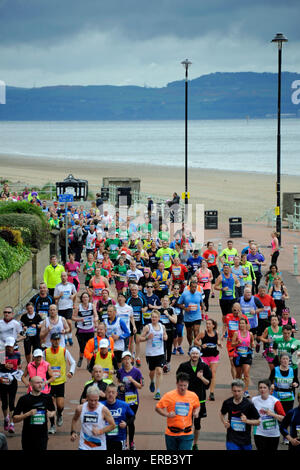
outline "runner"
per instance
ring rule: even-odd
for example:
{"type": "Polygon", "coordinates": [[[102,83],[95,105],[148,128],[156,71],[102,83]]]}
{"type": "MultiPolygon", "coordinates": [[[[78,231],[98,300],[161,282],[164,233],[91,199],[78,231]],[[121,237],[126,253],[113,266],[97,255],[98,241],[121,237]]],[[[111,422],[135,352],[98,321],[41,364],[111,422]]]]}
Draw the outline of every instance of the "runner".
{"type": "Polygon", "coordinates": [[[118,264],[115,265],[112,271],[112,275],[115,281],[115,286],[118,294],[126,292],[127,284],[127,278],[126,276],[128,268],[124,261],[124,258],[121,256],[119,259],[118,264]]]}
{"type": "Polygon", "coordinates": [[[65,265],[65,269],[68,276],[67,281],[74,284],[75,288],[78,293],[80,288],[80,283],[78,275],[80,272],[80,262],[76,261],[75,260],[75,254],[70,252],[69,256],[69,260],[65,265]]]}
{"type": "Polygon", "coordinates": [[[233,274],[232,274],[230,265],[227,263],[223,263],[223,270],[219,277],[217,278],[215,286],[215,290],[220,290],[219,303],[223,317],[223,324],[224,322],[224,317],[232,311],[232,307],[236,300],[236,294],[235,289],[240,286],[238,278],[233,274]]]}
{"type": "Polygon", "coordinates": [[[87,389],[92,385],[96,385],[99,389],[100,394],[99,395],[99,401],[105,401],[106,397],[105,392],[108,385],[109,384],[113,382],[107,378],[103,378],[103,371],[102,367],[98,364],[99,365],[94,365],[92,371],[92,378],[85,383],[83,391],[80,398],[80,404],[82,404],[86,401],[87,393],[87,389]]]}
{"type": "Polygon", "coordinates": [[[271,257],[271,264],[277,264],[278,257],[280,253],[278,236],[277,232],[272,232],[271,235],[271,246],[272,250],[270,255],[271,257]]]}
{"type": "Polygon", "coordinates": [[[178,306],[178,302],[180,298],[180,286],[175,283],[172,293],[170,297],[170,306],[173,307],[177,316],[177,322],[175,326],[175,329],[173,333],[173,349],[172,354],[175,355],[178,351],[182,356],[184,353],[182,347],[184,326],[182,309],[178,306]]]}
{"type": "Polygon", "coordinates": [[[56,255],[51,255],[50,260],[50,264],[45,268],[44,273],[44,281],[48,289],[50,295],[52,298],[54,294],[54,290],[57,284],[61,283],[61,274],[65,271],[64,267],[60,264],[58,264],[56,255]]]}
{"type": "Polygon", "coordinates": [[[54,304],[54,300],[52,296],[49,295],[47,285],[43,282],[42,281],[39,285],[39,293],[35,294],[29,301],[29,302],[33,303],[35,312],[40,315],[40,317],[44,320],[49,314],[49,309],[50,305],[54,304]]]}
{"type": "MultiPolygon", "coordinates": [[[[114,429],[106,434],[106,438],[107,448],[108,451],[118,451],[127,450],[127,428],[135,419],[135,415],[129,404],[124,401],[117,398],[118,391],[116,385],[112,383],[107,386],[106,391],[106,399],[103,403],[108,409],[111,413],[116,425],[114,429]]],[[[130,448],[130,450],[135,450],[135,446],[133,444],[130,448]]]]}
{"type": "Polygon", "coordinates": [[[289,451],[300,451],[300,437],[299,433],[300,421],[300,390],[298,393],[298,407],[294,408],[288,412],[281,423],[280,427],[280,431],[284,438],[288,441],[289,445],[289,451]],[[290,427],[290,432],[289,430],[290,427]]]}
{"type": "Polygon", "coordinates": [[[28,393],[32,392],[32,388],[30,384],[30,380],[32,377],[39,376],[43,381],[43,386],[41,392],[45,394],[50,394],[50,385],[55,379],[52,372],[51,367],[49,363],[43,359],[43,352],[40,348],[33,351],[33,360],[26,365],[24,372],[21,379],[24,384],[28,387],[27,392],[28,393]],[[30,378],[26,379],[27,375],[30,378]]]}
{"type": "Polygon", "coordinates": [[[118,316],[122,319],[123,319],[127,327],[127,328],[130,332],[130,337],[125,338],[125,349],[128,349],[133,338],[133,335],[136,334],[136,329],[133,310],[131,306],[126,304],[126,297],[124,294],[120,293],[118,296],[118,301],[116,305],[117,313],[118,316]]]}
{"type": "Polygon", "coordinates": [[[273,345],[274,341],[277,340],[281,341],[283,338],[282,328],[279,324],[278,316],[272,314],[271,319],[271,325],[265,329],[263,333],[260,337],[260,339],[264,344],[265,346],[263,355],[268,363],[269,368],[271,373],[274,368],[275,352],[274,354],[273,345]]]}
{"type": "Polygon", "coordinates": [[[243,317],[239,321],[239,330],[233,334],[231,345],[235,349],[233,359],[233,363],[236,369],[236,378],[241,379],[244,375],[245,389],[244,394],[245,398],[249,398],[249,391],[248,391],[250,379],[250,368],[252,364],[252,357],[254,345],[254,338],[252,333],[248,330],[247,326],[248,326],[247,322],[243,317]]]}
{"type": "Polygon", "coordinates": [[[276,315],[281,319],[282,311],[285,307],[286,309],[285,301],[290,298],[289,297],[288,291],[282,281],[282,278],[278,275],[277,274],[274,278],[273,282],[273,286],[270,288],[269,293],[273,298],[276,305],[276,315]]]}
{"type": "Polygon", "coordinates": [[[66,345],[69,341],[69,345],[73,346],[72,331],[72,318],[74,303],[77,293],[75,286],[73,283],[68,282],[68,276],[66,272],[61,272],[61,282],[56,285],[54,292],[54,299],[56,303],[58,310],[58,314],[62,317],[66,319],[68,326],[68,333],[65,334],[66,345]]]}
{"type": "Polygon", "coordinates": [[[211,289],[211,283],[213,279],[213,275],[211,270],[208,267],[207,261],[203,259],[201,263],[200,268],[196,271],[195,276],[197,276],[197,278],[198,282],[203,289],[204,296],[203,300],[206,314],[205,315],[205,319],[209,310],[209,300],[211,289]]]}
{"type": "Polygon", "coordinates": [[[92,299],[93,303],[100,300],[102,296],[102,292],[104,288],[109,289],[109,284],[108,279],[101,274],[101,268],[97,266],[96,266],[95,270],[95,274],[92,277],[89,282],[89,287],[88,291],[92,299]]]}
{"type": "Polygon", "coordinates": [[[20,397],[15,408],[13,418],[14,423],[18,423],[23,421],[22,438],[21,436],[22,448],[25,451],[35,452],[46,451],[48,442],[48,433],[47,418],[53,419],[55,412],[54,404],[49,394],[41,393],[45,383],[42,378],[38,376],[34,376],[30,378],[30,386],[31,392],[20,397]]]}
{"type": "Polygon", "coordinates": [[[96,312],[98,316],[98,321],[102,321],[107,320],[107,311],[109,306],[112,305],[116,305],[116,301],[112,298],[110,296],[109,290],[105,288],[102,291],[102,295],[99,300],[94,301],[93,303],[93,307],[96,312]]]}
{"type": "MultiPolygon", "coordinates": [[[[258,328],[258,318],[261,313],[264,312],[264,306],[258,297],[252,296],[252,291],[250,287],[246,286],[244,290],[244,294],[239,300],[240,306],[241,304],[242,313],[246,315],[248,319],[250,326],[250,330],[253,335],[254,339],[256,340],[258,328]]],[[[257,347],[256,350],[259,351],[259,347],[257,347]]]]}
{"type": "Polygon", "coordinates": [[[260,426],[260,416],[254,405],[251,401],[244,397],[244,381],[237,379],[231,383],[232,397],[225,400],[222,405],[220,413],[220,418],[227,432],[226,437],[226,450],[252,450],[251,437],[251,426],[260,426]]]}
{"type": "Polygon", "coordinates": [[[211,297],[215,298],[214,287],[216,280],[220,274],[217,264],[217,260],[218,254],[216,250],[214,248],[214,243],[210,241],[206,243],[207,249],[204,251],[202,255],[205,260],[206,258],[208,269],[212,272],[213,276],[213,278],[211,284],[211,297]]]}
{"type": "Polygon", "coordinates": [[[18,381],[22,375],[21,366],[21,356],[19,352],[14,350],[15,342],[15,338],[9,335],[4,342],[5,350],[5,360],[4,364],[0,364],[0,397],[2,405],[2,410],[4,418],[4,431],[8,431],[10,433],[15,433],[13,420],[11,419],[15,408],[15,400],[18,388],[18,381]]]}
{"type": "MultiPolygon", "coordinates": [[[[127,403],[128,403],[134,414],[136,416],[138,410],[139,404],[139,395],[138,391],[142,389],[144,382],[143,376],[138,368],[133,367],[131,362],[132,356],[129,351],[124,351],[122,355],[122,367],[118,370],[117,374],[117,378],[120,385],[119,388],[119,397],[127,403]]],[[[135,424],[134,420],[127,425],[128,430],[129,444],[129,450],[135,450],[135,445],[134,441],[135,433],[135,424]]]]}
{"type": "Polygon", "coordinates": [[[234,365],[233,360],[235,349],[232,345],[232,338],[235,332],[239,331],[239,321],[242,317],[247,321],[248,325],[248,329],[251,329],[249,324],[248,319],[242,312],[240,304],[237,302],[232,305],[232,313],[226,315],[223,323],[222,340],[227,338],[227,351],[230,362],[231,372],[232,378],[235,379],[236,377],[236,370],[234,365]]]}
{"type": "Polygon", "coordinates": [[[118,364],[113,351],[109,350],[110,344],[108,339],[105,338],[100,340],[99,345],[99,349],[95,356],[95,365],[101,365],[103,372],[103,376],[105,379],[107,378],[112,381],[114,380],[114,376],[118,368],[118,364]]]}
{"type": "Polygon", "coordinates": [[[235,256],[234,259],[234,263],[231,267],[231,272],[238,278],[240,285],[237,289],[237,298],[239,298],[243,295],[245,286],[245,282],[244,280],[247,276],[244,269],[241,264],[241,260],[239,256],[235,256]]]}
{"type": "Polygon", "coordinates": [[[266,265],[265,264],[265,257],[259,252],[256,244],[251,244],[250,246],[250,250],[247,256],[247,261],[251,262],[255,275],[256,281],[254,286],[253,284],[253,291],[252,289],[253,294],[257,294],[258,293],[258,289],[262,276],[261,267],[266,265]]]}
{"type": "Polygon", "coordinates": [[[195,275],[196,271],[200,268],[202,260],[203,260],[202,256],[199,255],[199,250],[197,249],[196,248],[193,252],[192,256],[187,260],[188,275],[188,279],[189,279],[195,275]]]}
{"type": "MultiPolygon", "coordinates": [[[[57,333],[51,333],[51,347],[48,347],[45,351],[45,360],[50,364],[53,375],[55,379],[51,384],[51,389],[50,393],[56,406],[57,412],[56,411],[57,419],[57,426],[61,427],[63,424],[63,418],[62,414],[64,409],[65,385],[67,378],[71,379],[75,373],[76,363],[69,351],[60,345],[61,334],[57,333]],[[67,362],[70,366],[70,370],[67,373],[67,362]]],[[[56,434],[55,420],[53,416],[50,419],[51,426],[48,432],[51,434],[56,434]]]]}
{"type": "MultiPolygon", "coordinates": [[[[8,337],[13,337],[16,343],[20,341],[24,339],[24,336],[21,335],[22,331],[22,327],[21,323],[14,319],[15,315],[12,306],[4,307],[3,313],[3,317],[0,321],[0,339],[4,344],[8,337]]],[[[18,349],[17,343],[15,345],[15,349],[18,349]]]]}
{"type": "Polygon", "coordinates": [[[192,280],[190,284],[190,290],[185,290],[178,301],[178,307],[183,310],[185,327],[186,326],[187,338],[190,348],[193,344],[193,340],[198,336],[200,328],[202,317],[201,309],[203,304],[203,299],[201,294],[197,290],[197,281],[192,280]]]}
{"type": "Polygon", "coordinates": [[[224,249],[223,249],[218,258],[222,265],[226,264],[225,263],[230,265],[231,267],[234,263],[234,257],[237,256],[238,256],[238,252],[236,248],[233,247],[233,243],[232,240],[228,240],[227,243],[227,247],[224,249]]]}
{"type": "Polygon", "coordinates": [[[106,450],[106,436],[105,434],[111,431],[115,428],[115,423],[110,412],[103,404],[99,402],[99,390],[97,386],[93,385],[87,389],[87,401],[76,408],[72,421],[71,428],[71,441],[74,443],[78,436],[76,430],[76,425],[79,420],[81,424],[81,428],[79,440],[79,450],[106,450]]]}
{"type": "Polygon", "coordinates": [[[143,312],[143,321],[144,325],[151,323],[151,312],[161,306],[161,301],[158,296],[153,293],[153,289],[154,287],[153,282],[149,281],[146,285],[146,292],[144,296],[146,302],[147,308],[147,310],[143,312]]]}
{"type": "Polygon", "coordinates": [[[160,322],[164,325],[166,332],[167,336],[167,340],[164,341],[165,362],[163,368],[164,373],[170,372],[171,368],[170,367],[171,358],[174,333],[175,326],[177,322],[177,316],[173,307],[170,307],[169,296],[162,297],[162,304],[158,309],[160,312],[160,322]]]}
{"type": "Polygon", "coordinates": [[[170,271],[171,266],[174,262],[174,250],[169,247],[168,244],[169,244],[169,240],[163,240],[162,243],[162,247],[157,251],[156,256],[159,260],[159,265],[161,261],[164,265],[164,269],[170,271]]]}
{"type": "Polygon", "coordinates": [[[280,326],[284,326],[288,324],[292,326],[292,337],[294,337],[294,335],[298,330],[297,324],[295,319],[294,317],[290,317],[290,309],[287,307],[282,310],[282,316],[279,323],[280,326]]]}
{"type": "Polygon", "coordinates": [[[99,344],[102,339],[107,339],[109,342],[108,350],[113,352],[114,348],[114,341],[112,337],[108,337],[106,333],[106,325],[102,322],[97,324],[96,335],[86,343],[84,353],[84,357],[88,360],[88,365],[87,369],[91,372],[95,363],[95,359],[96,355],[99,350],[99,344]]]}
{"type": "Polygon", "coordinates": [[[164,262],[160,261],[157,269],[153,271],[152,275],[154,280],[158,282],[159,284],[158,295],[160,299],[166,295],[168,294],[168,292],[171,280],[170,272],[167,270],[165,268],[164,262]]]}
{"type": "Polygon", "coordinates": [[[258,387],[259,395],[252,398],[253,403],[260,415],[260,425],[254,427],[254,439],[257,450],[260,451],[273,452],[277,450],[279,443],[280,437],[279,424],[283,419],[285,415],[285,412],[279,400],[270,394],[271,383],[270,380],[260,380],[258,383],[258,387]]]}
{"type": "Polygon", "coordinates": [[[88,292],[83,292],[80,297],[80,301],[79,305],[76,305],[72,316],[72,321],[76,322],[76,335],[79,347],[79,358],[77,363],[77,367],[81,367],[84,355],[84,352],[86,344],[91,338],[94,338],[95,327],[96,327],[98,321],[98,317],[97,313],[93,307],[93,304],[89,300],[89,296],[88,292]]]}
{"type": "Polygon", "coordinates": [[[194,439],[193,430],[193,420],[198,418],[200,410],[200,404],[198,396],[193,392],[188,389],[190,379],[188,374],[181,373],[176,376],[176,389],[166,393],[157,404],[155,409],[157,413],[166,418],[167,418],[167,427],[165,431],[165,435],[166,449],[174,451],[188,450],[192,449],[194,439]]]}
{"type": "Polygon", "coordinates": [[[170,289],[172,289],[175,284],[179,285],[180,287],[180,293],[182,293],[186,284],[186,282],[188,271],[187,267],[183,264],[180,263],[180,257],[176,256],[173,263],[170,268],[171,277],[170,280],[170,289]]]}
{"type": "Polygon", "coordinates": [[[58,315],[57,306],[54,304],[49,307],[49,316],[43,321],[41,326],[40,337],[41,343],[43,347],[51,347],[51,335],[54,333],[58,333],[60,336],[60,346],[65,347],[66,344],[64,336],[69,331],[69,327],[67,323],[66,319],[58,315]]]}
{"type": "Polygon", "coordinates": [[[85,265],[84,264],[83,272],[85,275],[85,286],[88,287],[89,287],[91,278],[93,277],[95,273],[96,263],[94,257],[94,255],[91,251],[87,256],[87,261],[85,265]]]}
{"type": "Polygon", "coordinates": [[[258,294],[255,296],[260,300],[264,307],[264,310],[259,312],[258,317],[257,337],[256,340],[256,352],[258,353],[260,349],[260,338],[267,327],[270,326],[272,316],[276,316],[276,305],[273,298],[267,294],[265,285],[260,285],[258,290],[258,294]]]}
{"type": "Polygon", "coordinates": [[[128,305],[132,307],[134,315],[134,319],[136,330],[136,334],[134,335],[135,347],[135,356],[136,366],[139,367],[141,366],[140,351],[140,344],[139,337],[141,333],[143,326],[143,315],[146,311],[148,307],[147,308],[146,302],[143,296],[139,294],[138,286],[134,283],[131,288],[131,292],[126,302],[128,305]]]}
{"type": "Polygon", "coordinates": [[[36,349],[40,348],[40,329],[43,321],[39,314],[34,311],[34,307],[33,303],[29,302],[26,305],[26,313],[22,315],[20,320],[23,330],[25,334],[24,345],[25,359],[26,357],[27,365],[31,360],[31,352],[36,349]]]}
{"type": "Polygon", "coordinates": [[[127,327],[126,323],[121,317],[117,316],[117,308],[113,305],[109,305],[107,311],[107,318],[104,322],[107,328],[107,335],[112,337],[114,341],[114,354],[117,361],[118,367],[119,368],[121,367],[122,355],[125,349],[125,340],[130,337],[130,332],[127,327]]]}
{"type": "Polygon", "coordinates": [[[292,337],[292,327],[289,325],[284,325],[282,329],[283,338],[276,338],[273,344],[273,349],[275,353],[274,365],[276,366],[279,365],[279,358],[282,353],[287,353],[289,357],[289,363],[293,369],[297,369],[297,364],[292,363],[292,354],[296,351],[300,351],[300,342],[292,337]]]}
{"type": "Polygon", "coordinates": [[[167,336],[165,328],[160,321],[160,311],[154,310],[151,315],[151,323],[144,326],[142,333],[139,338],[139,342],[147,342],[146,347],[146,360],[149,368],[150,386],[149,385],[150,392],[155,393],[154,398],[155,400],[159,400],[161,396],[160,393],[160,387],[164,362],[164,343],[167,339],[167,336]]]}
{"type": "Polygon", "coordinates": [[[86,251],[86,255],[88,258],[88,254],[91,253],[94,255],[97,233],[95,229],[95,225],[92,223],[91,223],[88,228],[84,243],[86,251]]]}
{"type": "Polygon", "coordinates": [[[201,427],[201,418],[205,418],[207,415],[205,401],[206,403],[206,391],[210,386],[212,378],[212,373],[208,365],[201,360],[201,353],[199,348],[194,346],[189,352],[190,360],[181,364],[177,370],[176,374],[183,373],[187,374],[190,378],[189,382],[188,389],[193,392],[198,396],[200,404],[200,411],[198,417],[195,417],[193,421],[194,429],[194,437],[192,450],[198,450],[198,444],[197,444],[201,427]]]}
{"type": "Polygon", "coordinates": [[[256,278],[254,270],[251,262],[247,260],[247,256],[246,254],[241,256],[241,265],[243,270],[244,276],[244,286],[251,286],[252,289],[252,287],[256,282],[256,278]]]}
{"type": "Polygon", "coordinates": [[[214,391],[215,387],[216,379],[216,372],[220,361],[218,347],[222,348],[222,344],[220,342],[218,337],[217,326],[217,322],[211,318],[206,321],[206,328],[204,332],[200,332],[195,341],[195,345],[201,348],[202,356],[201,358],[203,362],[207,364],[210,368],[212,375],[209,390],[210,388],[209,401],[215,401],[214,391]]]}

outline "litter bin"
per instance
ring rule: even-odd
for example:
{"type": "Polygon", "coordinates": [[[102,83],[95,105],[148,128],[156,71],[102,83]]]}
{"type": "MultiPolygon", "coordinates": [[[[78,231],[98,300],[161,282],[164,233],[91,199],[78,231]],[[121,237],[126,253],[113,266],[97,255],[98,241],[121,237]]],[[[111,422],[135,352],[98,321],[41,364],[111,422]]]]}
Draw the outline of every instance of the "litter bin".
{"type": "Polygon", "coordinates": [[[105,202],[109,200],[109,188],[107,187],[101,187],[101,197],[104,203],[105,202]]]}
{"type": "Polygon", "coordinates": [[[240,217],[231,217],[233,218],[229,218],[229,234],[230,238],[233,238],[242,237],[242,218],[240,217]]]}
{"type": "Polygon", "coordinates": [[[218,211],[214,210],[208,210],[204,211],[204,226],[206,230],[211,229],[218,229],[218,211]]]}
{"type": "Polygon", "coordinates": [[[131,191],[131,187],[120,187],[118,188],[117,189],[118,194],[117,199],[117,207],[120,207],[120,205],[130,207],[132,202],[131,191]]]}

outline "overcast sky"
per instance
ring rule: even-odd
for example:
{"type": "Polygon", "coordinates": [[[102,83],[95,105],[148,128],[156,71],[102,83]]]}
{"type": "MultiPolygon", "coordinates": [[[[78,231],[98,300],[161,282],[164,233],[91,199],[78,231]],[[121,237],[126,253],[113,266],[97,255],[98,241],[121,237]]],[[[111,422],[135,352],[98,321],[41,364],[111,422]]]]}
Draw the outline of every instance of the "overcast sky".
{"type": "Polygon", "coordinates": [[[70,0],[0,0],[0,78],[8,85],[28,87],[54,85],[87,85],[92,84],[133,85],[161,87],[172,81],[184,79],[184,70],[180,63],[185,57],[193,61],[188,78],[193,79],[207,73],[233,71],[277,72],[277,47],[270,42],[277,32],[283,32],[290,40],[284,47],[282,69],[300,73],[300,0],[252,0],[248,2],[241,0],[70,0]]]}

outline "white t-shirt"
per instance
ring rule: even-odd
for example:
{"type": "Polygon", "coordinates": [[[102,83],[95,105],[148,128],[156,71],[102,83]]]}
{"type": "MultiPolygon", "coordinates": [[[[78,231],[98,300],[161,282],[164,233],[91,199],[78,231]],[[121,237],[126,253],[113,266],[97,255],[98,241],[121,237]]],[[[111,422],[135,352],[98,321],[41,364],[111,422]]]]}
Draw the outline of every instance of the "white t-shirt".
{"type": "Polygon", "coordinates": [[[254,427],[254,435],[259,435],[267,437],[280,437],[279,424],[275,418],[264,413],[264,410],[270,410],[273,412],[277,413],[275,409],[276,403],[278,402],[280,403],[278,399],[271,395],[265,400],[259,395],[252,398],[253,403],[260,415],[260,425],[254,427]]]}
{"type": "Polygon", "coordinates": [[[21,323],[16,320],[13,319],[8,322],[5,322],[2,318],[0,321],[0,340],[1,340],[5,343],[6,338],[9,337],[14,337],[16,340],[18,335],[22,331],[22,327],[21,323]]]}
{"type": "Polygon", "coordinates": [[[65,284],[61,283],[56,285],[54,293],[54,297],[59,296],[63,292],[63,296],[58,300],[58,311],[62,310],[71,309],[73,308],[73,303],[74,303],[70,296],[75,294],[76,293],[76,289],[73,283],[66,282],[68,283],[65,284]]]}
{"type": "Polygon", "coordinates": [[[129,269],[126,274],[128,280],[132,280],[131,279],[137,282],[138,282],[141,277],[143,277],[143,272],[141,270],[137,269],[134,271],[130,269],[129,269]]]}
{"type": "Polygon", "coordinates": [[[130,329],[130,318],[133,317],[133,308],[129,305],[125,304],[122,308],[119,304],[116,304],[117,315],[122,319],[123,319],[126,324],[126,325],[129,331],[130,329]]]}

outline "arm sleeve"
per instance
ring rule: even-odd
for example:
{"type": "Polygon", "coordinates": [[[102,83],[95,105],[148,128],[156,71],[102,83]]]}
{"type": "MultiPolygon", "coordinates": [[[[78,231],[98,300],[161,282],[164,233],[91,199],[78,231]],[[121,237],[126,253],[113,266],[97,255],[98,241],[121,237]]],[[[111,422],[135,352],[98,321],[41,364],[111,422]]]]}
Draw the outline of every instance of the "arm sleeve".
{"type": "Polygon", "coordinates": [[[285,437],[289,434],[289,430],[288,429],[290,425],[292,416],[293,410],[289,410],[288,412],[280,424],[280,430],[281,434],[285,437]]]}
{"type": "Polygon", "coordinates": [[[76,366],[76,362],[68,350],[66,348],[65,353],[65,357],[68,362],[69,362],[70,366],[70,371],[73,375],[75,374],[76,366]]]}

